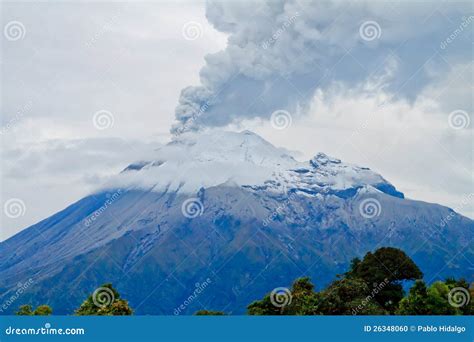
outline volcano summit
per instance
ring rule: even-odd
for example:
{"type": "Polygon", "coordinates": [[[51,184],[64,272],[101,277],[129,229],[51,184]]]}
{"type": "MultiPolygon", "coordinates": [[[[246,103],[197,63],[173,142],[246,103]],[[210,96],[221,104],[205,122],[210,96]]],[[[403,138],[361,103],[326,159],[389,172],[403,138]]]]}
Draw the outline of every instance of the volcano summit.
{"type": "Polygon", "coordinates": [[[171,314],[199,287],[205,290],[181,312],[187,315],[204,308],[243,314],[246,305],[277,286],[287,286],[298,276],[310,276],[318,288],[323,287],[338,274],[346,270],[351,259],[382,246],[402,248],[422,269],[428,282],[449,276],[462,277],[473,280],[474,240],[474,222],[449,208],[434,204],[408,199],[383,177],[367,168],[348,164],[320,152],[307,162],[299,162],[287,151],[276,147],[252,132],[209,131],[202,133],[185,133],[156,151],[153,159],[132,163],[99,190],[52,216],[26,229],[0,244],[0,289],[4,300],[12,295],[21,281],[33,280],[21,300],[34,304],[50,304],[58,315],[69,313],[79,306],[84,297],[102,283],[112,282],[138,314],[171,314]]]}

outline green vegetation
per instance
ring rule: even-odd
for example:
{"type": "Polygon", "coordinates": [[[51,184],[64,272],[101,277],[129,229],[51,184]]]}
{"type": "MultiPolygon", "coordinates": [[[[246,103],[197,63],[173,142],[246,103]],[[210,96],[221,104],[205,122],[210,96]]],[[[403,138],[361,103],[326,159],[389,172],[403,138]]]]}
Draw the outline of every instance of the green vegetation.
{"type": "Polygon", "coordinates": [[[193,314],[198,316],[207,315],[218,316],[227,315],[224,312],[220,311],[214,311],[204,310],[200,310],[193,314]]]}
{"type": "Polygon", "coordinates": [[[51,315],[52,313],[52,308],[47,305],[41,305],[37,307],[33,312],[33,310],[31,305],[22,305],[16,313],[16,315],[20,315],[31,316],[31,315],[44,316],[51,315]]]}
{"type": "Polygon", "coordinates": [[[424,276],[415,263],[400,249],[384,247],[377,250],[374,253],[368,252],[365,256],[362,261],[356,259],[352,261],[350,271],[345,274],[346,278],[353,279],[359,279],[366,283],[369,288],[380,285],[381,289],[375,295],[375,301],[385,310],[393,314],[398,306],[398,304],[403,297],[404,293],[401,283],[403,281],[420,279],[424,276]]]}
{"type": "Polygon", "coordinates": [[[299,278],[294,282],[291,288],[291,302],[289,299],[290,294],[275,295],[272,300],[272,294],[268,294],[260,301],[256,301],[248,306],[248,315],[310,315],[315,314],[314,308],[318,301],[318,294],[313,291],[314,287],[309,278],[299,278]],[[284,303],[285,299],[289,303],[286,305],[276,305],[273,303],[284,303]],[[280,296],[280,298],[275,298],[276,296],[280,296]]]}
{"type": "MultiPolygon", "coordinates": [[[[120,294],[114,289],[110,283],[106,283],[97,289],[90,295],[88,297],[75,312],[75,315],[113,315],[117,316],[122,315],[132,315],[133,311],[129,306],[127,301],[120,298],[120,294]]],[[[52,315],[52,309],[47,305],[39,305],[33,312],[32,305],[21,305],[15,315],[52,315]]]]}
{"type": "MultiPolygon", "coordinates": [[[[454,289],[466,289],[465,293],[470,293],[471,300],[474,293],[474,288],[469,289],[468,283],[463,280],[457,281],[453,279],[448,279],[444,282],[438,281],[434,283],[428,288],[422,280],[418,280],[410,290],[408,296],[402,299],[396,314],[403,315],[474,315],[474,304],[471,302],[461,306],[462,302],[457,302],[454,298],[454,305],[449,304],[450,291],[455,291],[454,289]]],[[[462,290],[457,293],[462,296],[462,290]]]]}
{"type": "Polygon", "coordinates": [[[280,300],[275,300],[275,294],[271,293],[266,295],[263,299],[249,304],[247,314],[252,315],[386,315],[392,314],[403,315],[472,315],[474,311],[474,302],[469,300],[474,295],[474,287],[469,288],[469,284],[464,280],[447,279],[445,282],[437,281],[428,288],[421,279],[423,275],[415,263],[401,250],[394,248],[381,248],[372,253],[368,252],[362,260],[356,258],[352,260],[349,271],[344,274],[334,281],[325,289],[320,292],[315,292],[314,287],[308,278],[301,278],[296,280],[287,294],[287,305],[279,307],[280,300]],[[416,280],[406,297],[401,282],[416,280]]]}
{"type": "Polygon", "coordinates": [[[383,315],[387,313],[379,303],[375,300],[365,300],[370,295],[371,291],[368,285],[363,280],[355,278],[335,280],[326,289],[321,292],[320,299],[316,307],[316,314],[329,315],[350,315],[356,312],[360,315],[383,315]]]}
{"type": "MultiPolygon", "coordinates": [[[[358,258],[353,259],[347,272],[339,276],[327,288],[317,292],[309,277],[296,279],[290,289],[278,288],[248,306],[246,312],[250,315],[394,315],[474,315],[474,284],[470,286],[465,280],[449,278],[444,281],[437,281],[428,287],[422,279],[423,275],[415,263],[400,249],[385,247],[366,254],[362,260],[358,258]],[[402,285],[403,281],[415,281],[406,296],[402,285]]],[[[107,282],[90,294],[75,312],[76,315],[132,315],[133,311],[112,285],[107,282]]],[[[52,315],[52,309],[47,305],[40,305],[34,311],[31,305],[21,305],[16,315],[52,315]]],[[[221,311],[199,310],[194,315],[227,315],[221,311]]]]}
{"type": "Polygon", "coordinates": [[[105,315],[109,316],[112,315],[116,316],[125,315],[133,315],[133,310],[129,306],[127,301],[120,298],[120,294],[114,289],[110,283],[106,283],[99,288],[95,290],[93,294],[89,295],[88,297],[75,312],[76,315],[105,315]]]}

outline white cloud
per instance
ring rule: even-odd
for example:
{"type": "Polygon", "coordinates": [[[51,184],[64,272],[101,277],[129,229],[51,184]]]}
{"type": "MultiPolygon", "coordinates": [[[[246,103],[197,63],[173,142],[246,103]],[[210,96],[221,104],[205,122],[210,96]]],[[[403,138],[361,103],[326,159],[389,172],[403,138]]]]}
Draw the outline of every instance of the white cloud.
{"type": "MultiPolygon", "coordinates": [[[[275,144],[303,152],[306,159],[321,150],[349,162],[370,166],[411,197],[456,207],[472,187],[473,64],[466,62],[471,59],[469,29],[442,50],[439,46],[460,24],[469,11],[469,3],[389,3],[305,2],[287,1],[270,3],[258,2],[210,3],[206,15],[219,32],[207,21],[203,2],[126,2],[2,3],[2,22],[16,20],[23,23],[26,30],[24,38],[16,41],[2,40],[2,98],[0,102],[2,147],[2,199],[22,198],[27,206],[26,216],[2,224],[4,238],[68,205],[85,195],[106,177],[151,150],[154,142],[167,140],[181,89],[201,83],[210,89],[198,93],[194,87],[184,93],[176,113],[183,121],[211,97],[201,122],[211,125],[234,125],[254,129],[275,144]],[[256,117],[269,118],[273,110],[288,107],[294,116],[292,127],[278,132],[267,122],[248,120],[256,117]],[[358,28],[364,20],[377,20],[382,30],[380,38],[370,42],[361,41],[358,28]],[[452,130],[447,123],[449,112],[460,109],[472,116],[470,129],[452,130]],[[114,115],[114,126],[98,131],[91,120],[98,110],[107,110],[114,115]],[[202,30],[197,40],[184,39],[182,29],[190,21],[199,23],[202,30]],[[225,49],[228,33],[230,45],[225,49]],[[260,45],[269,42],[266,50],[260,45]]],[[[459,210],[474,217],[471,204],[459,210]]]]}
{"type": "Polygon", "coordinates": [[[27,206],[26,215],[13,219],[2,216],[2,239],[64,208],[87,194],[109,175],[117,173],[130,162],[137,160],[153,151],[153,146],[168,139],[170,126],[174,118],[174,109],[181,90],[185,85],[199,83],[198,73],[203,64],[205,54],[223,49],[226,35],[219,33],[207,23],[203,2],[139,2],[114,2],[16,3],[2,3],[2,24],[14,20],[22,22],[26,32],[23,40],[9,41],[2,38],[2,93],[0,127],[2,144],[1,191],[1,203],[10,198],[21,198],[27,206]],[[99,110],[108,110],[114,116],[114,125],[104,130],[95,129],[92,116],[99,110]],[[190,42],[182,37],[182,26],[189,21],[199,22],[203,30],[201,38],[190,42]]]}
{"type": "MultiPolygon", "coordinates": [[[[413,103],[403,98],[396,98],[385,86],[385,82],[378,82],[391,74],[369,79],[353,87],[337,81],[328,89],[319,89],[313,97],[308,115],[293,121],[292,126],[286,130],[280,131],[273,129],[268,121],[249,121],[240,126],[257,131],[274,144],[303,152],[302,159],[308,159],[318,151],[322,151],[345,161],[369,167],[382,175],[410,198],[439,203],[455,209],[468,216],[474,217],[472,195],[468,205],[462,204],[472,191],[472,146],[473,132],[472,125],[464,129],[456,130],[451,127],[448,121],[450,111],[456,108],[453,104],[457,98],[450,84],[461,84],[471,77],[467,72],[472,69],[472,64],[458,65],[450,71],[445,78],[439,78],[413,103]]],[[[462,95],[459,103],[472,116],[473,100],[463,102],[462,95]]]]}
{"type": "MultiPolygon", "coordinates": [[[[109,111],[115,115],[115,130],[101,133],[100,135],[128,137],[147,136],[167,133],[173,120],[174,109],[181,89],[187,85],[199,83],[198,72],[204,63],[204,55],[222,49],[225,43],[225,35],[217,32],[206,21],[203,3],[128,3],[112,2],[62,3],[43,2],[39,3],[7,3],[3,5],[3,18],[5,22],[14,19],[22,22],[26,29],[25,39],[18,41],[4,41],[2,47],[2,83],[9,86],[2,88],[2,126],[6,125],[26,104],[31,106],[21,119],[45,119],[64,120],[80,135],[89,135],[91,118],[96,111],[103,110],[109,111]],[[203,30],[201,38],[194,41],[183,39],[182,26],[192,20],[201,23],[203,30]],[[78,132],[77,126],[85,130],[78,132]]],[[[40,125],[46,121],[36,121],[38,132],[49,127],[40,125]]]]}
{"type": "Polygon", "coordinates": [[[24,216],[12,219],[1,214],[2,228],[0,240],[7,238],[20,230],[57,212],[92,192],[104,183],[109,177],[118,173],[133,161],[150,159],[159,144],[113,138],[91,138],[89,139],[53,139],[42,141],[32,141],[3,146],[0,155],[3,162],[0,174],[2,181],[1,198],[3,203],[11,198],[19,198],[25,203],[26,211],[24,216]]]}

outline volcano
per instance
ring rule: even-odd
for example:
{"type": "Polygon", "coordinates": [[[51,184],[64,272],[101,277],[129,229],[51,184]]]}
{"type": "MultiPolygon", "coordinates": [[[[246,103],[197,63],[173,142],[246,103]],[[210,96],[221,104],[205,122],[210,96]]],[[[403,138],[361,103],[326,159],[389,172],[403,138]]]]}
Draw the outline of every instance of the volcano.
{"type": "Polygon", "coordinates": [[[128,166],[100,189],[52,216],[24,230],[0,244],[0,290],[2,302],[10,298],[22,284],[30,284],[17,302],[3,310],[3,314],[14,312],[20,304],[49,304],[56,314],[71,314],[91,292],[103,283],[111,282],[134,309],[136,314],[191,314],[200,309],[221,310],[235,314],[244,313],[247,305],[276,287],[289,286],[296,277],[309,276],[319,289],[347,270],[350,260],[382,246],[392,246],[404,250],[424,272],[425,280],[430,282],[450,276],[474,280],[474,222],[445,206],[408,199],[396,187],[369,168],[348,164],[319,152],[310,161],[297,161],[290,152],[276,147],[252,132],[209,131],[201,133],[184,133],[155,151],[153,160],[138,161],[128,166]]]}

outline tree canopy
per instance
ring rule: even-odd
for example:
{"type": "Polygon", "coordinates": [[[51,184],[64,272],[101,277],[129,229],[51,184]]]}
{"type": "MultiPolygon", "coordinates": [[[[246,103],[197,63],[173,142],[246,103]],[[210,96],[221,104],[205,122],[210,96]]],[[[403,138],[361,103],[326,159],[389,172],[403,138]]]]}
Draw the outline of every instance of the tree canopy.
{"type": "Polygon", "coordinates": [[[424,276],[418,267],[404,252],[399,249],[390,247],[383,247],[378,249],[373,253],[369,252],[365,255],[362,261],[359,259],[353,259],[349,272],[345,274],[347,278],[354,278],[363,280],[369,287],[382,287],[375,296],[375,300],[385,309],[393,313],[397,309],[399,301],[405,296],[401,282],[404,281],[420,279],[424,276]]]}
{"type": "Polygon", "coordinates": [[[52,313],[52,309],[50,306],[46,305],[42,305],[38,306],[35,310],[33,310],[31,305],[22,305],[16,313],[16,315],[23,315],[32,316],[30,315],[44,316],[51,315],[52,313]]]}
{"type": "MultiPolygon", "coordinates": [[[[329,284],[326,288],[318,292],[309,277],[297,278],[289,288],[277,287],[260,299],[253,302],[247,307],[247,314],[252,315],[386,315],[390,314],[405,315],[474,315],[474,283],[470,285],[463,279],[448,278],[444,281],[437,281],[429,286],[422,280],[423,274],[415,263],[401,250],[390,247],[384,247],[368,253],[362,259],[354,258],[351,262],[348,271],[329,284]],[[405,297],[402,283],[406,281],[415,281],[405,297]]],[[[106,283],[89,295],[75,312],[76,315],[132,315],[133,311],[126,300],[122,299],[118,292],[110,283],[106,283]]],[[[32,305],[21,305],[16,315],[51,315],[53,311],[48,305],[39,305],[34,311],[32,305]]],[[[198,316],[211,315],[227,315],[222,311],[200,310],[194,314],[198,316]]]]}
{"type": "Polygon", "coordinates": [[[297,279],[287,291],[283,291],[284,301],[277,297],[273,291],[267,294],[260,300],[255,301],[248,306],[247,314],[252,315],[386,315],[390,314],[409,315],[450,315],[461,314],[468,315],[474,312],[472,301],[468,303],[474,292],[474,286],[470,286],[465,280],[448,279],[444,282],[440,281],[434,283],[428,288],[421,278],[423,274],[414,262],[401,250],[389,247],[384,247],[365,255],[363,259],[353,258],[348,271],[319,292],[315,292],[314,286],[308,277],[297,279]],[[406,298],[401,282],[416,280],[406,298]],[[457,298],[453,293],[458,290],[457,298]]]}
{"type": "Polygon", "coordinates": [[[297,279],[292,285],[291,290],[282,294],[272,293],[267,294],[262,300],[251,303],[248,307],[248,315],[310,315],[315,314],[315,306],[317,302],[317,294],[313,291],[314,287],[309,278],[306,277],[297,279]]]}
{"type": "Polygon", "coordinates": [[[133,310],[129,306],[128,301],[120,298],[120,295],[116,289],[112,287],[112,284],[106,283],[97,289],[90,295],[88,297],[75,312],[76,315],[112,315],[116,316],[125,315],[133,315],[133,310]]]}
{"type": "Polygon", "coordinates": [[[203,310],[199,310],[193,315],[200,316],[218,316],[227,315],[224,312],[220,311],[215,311],[203,310]]]}

